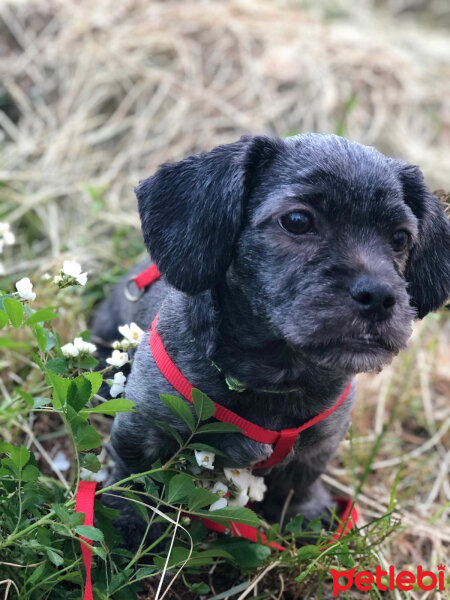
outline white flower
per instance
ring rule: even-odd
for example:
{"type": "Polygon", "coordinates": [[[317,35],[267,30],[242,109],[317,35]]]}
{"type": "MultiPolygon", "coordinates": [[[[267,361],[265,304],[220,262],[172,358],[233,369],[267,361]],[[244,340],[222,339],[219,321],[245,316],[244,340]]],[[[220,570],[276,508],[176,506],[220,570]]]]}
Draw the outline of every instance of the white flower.
{"type": "Polygon", "coordinates": [[[81,273],[76,279],[78,283],[82,286],[85,286],[87,282],[87,272],[83,272],[85,273],[81,273]]]}
{"type": "Polygon", "coordinates": [[[82,269],[80,264],[75,261],[65,260],[63,264],[62,270],[63,274],[64,274],[75,279],[80,285],[84,286],[87,281],[87,272],[81,273],[82,269]]]}
{"type": "Polygon", "coordinates": [[[264,478],[255,476],[252,475],[252,479],[249,488],[248,494],[251,500],[258,501],[262,501],[264,497],[264,493],[267,491],[267,487],[264,482],[264,478]]]}
{"type": "Polygon", "coordinates": [[[124,391],[125,386],[126,378],[122,371],[118,371],[114,376],[114,380],[112,385],[110,389],[110,395],[115,398],[116,397],[124,391]]]}
{"type": "Polygon", "coordinates": [[[132,343],[137,344],[140,342],[144,334],[144,332],[136,323],[132,322],[133,323],[123,325],[118,327],[119,332],[123,335],[125,339],[132,343]]]}
{"type": "Polygon", "coordinates": [[[41,276],[41,279],[44,281],[49,281],[51,279],[51,275],[47,272],[45,273],[41,276]]]}
{"type": "Polygon", "coordinates": [[[26,277],[16,282],[15,286],[20,297],[25,300],[32,301],[36,298],[36,293],[32,292],[33,285],[28,277],[26,277]]]}
{"type": "Polygon", "coordinates": [[[61,350],[65,358],[77,357],[79,354],[79,350],[75,347],[73,343],[67,343],[61,347],[61,350]]]}
{"type": "Polygon", "coordinates": [[[215,454],[210,452],[194,450],[197,464],[201,467],[212,470],[215,457],[215,454]]]}
{"type": "Polygon", "coordinates": [[[239,490],[247,492],[251,482],[253,476],[250,471],[246,469],[230,468],[225,468],[224,471],[225,476],[228,480],[233,482],[239,490]]]}
{"type": "Polygon", "coordinates": [[[73,342],[74,345],[81,355],[81,353],[87,354],[91,354],[96,351],[96,346],[93,344],[85,341],[80,337],[76,337],[73,342]]]}
{"type": "Polygon", "coordinates": [[[228,502],[226,498],[222,497],[223,498],[220,498],[216,501],[209,507],[209,511],[214,511],[216,510],[225,508],[228,504],[228,502]]]}
{"type": "Polygon", "coordinates": [[[240,490],[240,492],[238,496],[232,499],[228,500],[228,505],[231,506],[237,506],[242,507],[246,506],[249,501],[249,497],[245,491],[244,490],[240,490]]]}
{"type": "Polygon", "coordinates": [[[61,275],[58,275],[54,277],[53,281],[55,284],[59,284],[62,280],[63,279],[61,275]]]}
{"type": "Polygon", "coordinates": [[[13,245],[15,242],[15,237],[14,233],[10,229],[10,224],[5,222],[0,222],[0,238],[2,238],[0,241],[1,242],[0,249],[0,253],[3,249],[3,245],[13,245]]]}
{"type": "Polygon", "coordinates": [[[109,364],[114,367],[119,368],[126,364],[128,361],[128,354],[125,352],[120,352],[120,350],[114,350],[110,358],[107,358],[106,361],[109,364]]]}
{"type": "Polygon", "coordinates": [[[213,492],[211,493],[218,493],[223,496],[227,495],[228,490],[228,486],[225,484],[219,481],[217,481],[213,486],[211,491],[213,492]]]}
{"type": "Polygon", "coordinates": [[[5,245],[13,245],[15,242],[15,236],[11,231],[7,231],[3,236],[3,241],[5,245]]]}
{"type": "Polygon", "coordinates": [[[120,350],[122,346],[121,344],[122,343],[117,340],[114,340],[111,345],[114,350],[120,350]]]}

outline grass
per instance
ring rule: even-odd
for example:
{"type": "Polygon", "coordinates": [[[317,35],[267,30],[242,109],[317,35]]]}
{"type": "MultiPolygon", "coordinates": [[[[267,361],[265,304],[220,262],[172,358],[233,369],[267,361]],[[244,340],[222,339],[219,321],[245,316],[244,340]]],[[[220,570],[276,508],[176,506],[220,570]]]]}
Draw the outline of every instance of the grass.
{"type": "MultiPolygon", "coordinates": [[[[131,188],[158,165],[239,137],[244,133],[267,132],[282,136],[308,130],[334,131],[421,165],[431,187],[448,188],[448,60],[450,45],[442,3],[414,3],[426,18],[423,26],[401,2],[363,2],[221,3],[131,2],[46,2],[1,3],[0,12],[0,44],[7,58],[0,58],[0,220],[10,221],[18,242],[1,255],[5,272],[0,288],[11,293],[18,278],[30,275],[38,290],[37,307],[57,306],[56,331],[63,345],[88,328],[88,314],[118,279],[144,252],[131,188]],[[82,294],[69,289],[57,292],[39,277],[46,272],[56,273],[65,258],[77,258],[91,274],[82,294]]],[[[449,515],[449,463],[450,325],[448,312],[442,311],[417,325],[409,349],[380,374],[361,376],[352,429],[323,478],[335,494],[356,497],[361,514],[360,531],[346,540],[346,548],[326,554],[253,556],[256,566],[241,568],[227,556],[194,556],[168,589],[175,567],[162,580],[159,597],[214,597],[233,587],[232,598],[331,598],[330,567],[356,562],[357,571],[380,564],[415,570],[419,563],[432,570],[448,559],[450,542],[449,515]],[[294,580],[309,569],[301,583],[294,580]]],[[[0,590],[6,598],[79,598],[82,577],[76,519],[69,504],[80,470],[59,471],[52,460],[60,449],[74,461],[90,451],[78,451],[76,440],[61,411],[50,405],[33,410],[17,389],[40,399],[52,391],[36,361],[57,358],[58,337],[54,349],[39,353],[34,330],[6,325],[0,335],[32,346],[0,348],[0,440],[33,450],[40,476],[33,484],[40,490],[34,514],[17,517],[17,501],[12,507],[14,536],[44,517],[50,525],[30,530],[0,558],[0,590]],[[64,506],[68,511],[50,516],[52,504],[64,506]]],[[[99,542],[108,559],[96,554],[96,573],[114,598],[126,593],[126,579],[149,567],[143,558],[113,555],[108,515],[104,513],[99,524],[107,541],[99,542]]],[[[189,526],[196,552],[219,551],[221,539],[203,538],[197,525],[189,526]]],[[[146,590],[140,598],[155,598],[164,564],[143,572],[146,590]]],[[[111,423],[108,415],[91,415],[92,424],[105,440],[111,423]]],[[[175,556],[184,562],[189,536],[177,536],[175,556]]],[[[183,503],[159,506],[174,522],[183,503]]],[[[12,503],[20,477],[1,488],[12,503]]],[[[437,592],[409,591],[410,598],[441,598],[437,592]]],[[[270,533],[294,545],[293,533],[274,530],[270,533]]],[[[176,524],[169,523],[166,541],[170,544],[176,524]]],[[[404,597],[398,590],[384,594],[397,600],[404,597]]],[[[4,533],[5,511],[0,518],[1,541],[4,533]]],[[[367,597],[353,589],[349,598],[367,597]]]]}

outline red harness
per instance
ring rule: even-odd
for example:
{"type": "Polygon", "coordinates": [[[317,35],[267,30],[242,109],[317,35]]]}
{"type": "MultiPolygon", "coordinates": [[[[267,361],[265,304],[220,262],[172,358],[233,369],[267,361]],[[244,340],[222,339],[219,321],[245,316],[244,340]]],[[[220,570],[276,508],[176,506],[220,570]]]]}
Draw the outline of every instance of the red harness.
{"type": "MultiPolygon", "coordinates": [[[[273,451],[269,458],[256,464],[253,468],[266,468],[277,464],[285,458],[294,445],[300,433],[322,421],[335,411],[344,401],[350,391],[351,383],[349,383],[344,392],[333,406],[312,418],[299,427],[283,429],[279,432],[263,428],[245,419],[228,409],[215,402],[216,411],[213,416],[217,420],[235,425],[240,428],[243,435],[255,441],[273,446],[273,451]]],[[[160,371],[171,385],[186,399],[192,403],[192,391],[194,387],[179,370],[166,352],[161,338],[156,329],[158,315],[156,316],[152,324],[149,343],[154,360],[160,371]]]]}
{"type": "MultiPolygon", "coordinates": [[[[253,468],[266,468],[277,464],[285,458],[293,447],[300,433],[324,420],[336,410],[337,410],[347,397],[351,387],[350,382],[341,396],[333,406],[312,418],[299,427],[284,429],[280,431],[275,431],[263,428],[245,419],[228,409],[215,402],[216,411],[213,416],[217,420],[235,425],[240,428],[242,434],[255,441],[273,446],[273,451],[269,458],[256,464],[253,468]]],[[[154,360],[160,371],[171,385],[186,399],[192,403],[192,391],[194,387],[180,371],[171,359],[165,349],[161,338],[156,329],[158,314],[152,324],[149,343],[154,360]]],[[[132,279],[139,290],[143,290],[162,276],[155,264],[151,266],[132,279]]]]}

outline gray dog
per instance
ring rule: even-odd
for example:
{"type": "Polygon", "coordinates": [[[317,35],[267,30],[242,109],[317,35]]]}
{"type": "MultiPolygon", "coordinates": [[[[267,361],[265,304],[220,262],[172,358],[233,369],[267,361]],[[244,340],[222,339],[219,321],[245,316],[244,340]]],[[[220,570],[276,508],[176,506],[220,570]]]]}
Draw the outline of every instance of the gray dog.
{"type": "MultiPolygon", "coordinates": [[[[288,138],[249,137],[163,167],[136,188],[145,243],[152,258],[165,277],[151,285],[136,303],[124,298],[126,279],[100,307],[93,325],[94,335],[108,342],[118,338],[117,326],[132,321],[147,330],[159,310],[157,330],[172,361],[194,386],[249,421],[272,430],[296,427],[333,405],[356,373],[383,368],[407,344],[413,320],[439,308],[450,295],[450,224],[436,198],[429,192],[418,168],[385,156],[373,149],[334,135],[307,134],[288,138]],[[229,389],[228,381],[240,381],[240,392],[229,389]]],[[[168,458],[177,449],[173,438],[154,423],[163,420],[183,433],[187,433],[158,397],[162,393],[176,393],[155,364],[146,335],[137,350],[124,395],[138,405],[138,413],[118,415],[113,424],[111,443],[117,458],[115,480],[147,469],[155,460],[168,458]]],[[[278,466],[255,473],[266,476],[268,491],[260,509],[270,521],[277,519],[290,489],[295,491],[287,516],[302,512],[308,520],[327,512],[334,502],[318,478],[347,431],[354,397],[354,388],[334,414],[300,435],[292,451],[278,466]]],[[[273,447],[233,432],[203,439],[226,454],[219,466],[249,467],[269,457],[273,447]]],[[[130,541],[137,534],[135,513],[124,506],[121,526],[130,541]]]]}

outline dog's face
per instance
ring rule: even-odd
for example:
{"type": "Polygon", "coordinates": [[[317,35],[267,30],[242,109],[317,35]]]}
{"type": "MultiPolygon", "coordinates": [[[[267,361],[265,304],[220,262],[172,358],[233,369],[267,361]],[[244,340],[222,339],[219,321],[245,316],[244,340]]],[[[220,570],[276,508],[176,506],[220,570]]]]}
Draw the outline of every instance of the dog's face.
{"type": "Polygon", "coordinates": [[[436,199],[427,191],[419,169],[386,157],[375,150],[336,136],[307,134],[284,140],[259,137],[248,138],[172,165],[164,165],[156,174],[139,185],[137,191],[145,241],[153,258],[172,285],[192,295],[224,284],[239,293],[276,339],[282,339],[317,363],[353,373],[381,368],[407,343],[412,320],[438,308],[450,294],[450,225],[436,199]]]}

